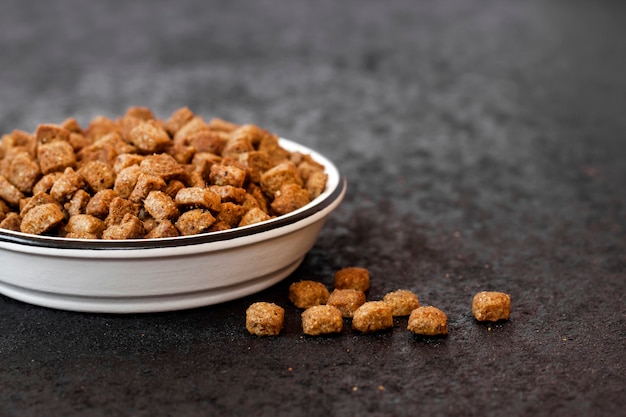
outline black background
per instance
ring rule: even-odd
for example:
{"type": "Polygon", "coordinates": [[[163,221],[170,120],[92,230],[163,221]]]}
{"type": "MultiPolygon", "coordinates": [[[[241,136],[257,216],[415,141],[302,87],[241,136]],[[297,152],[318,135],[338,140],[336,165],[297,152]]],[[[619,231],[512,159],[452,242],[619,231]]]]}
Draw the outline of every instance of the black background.
{"type": "Polygon", "coordinates": [[[342,1],[178,1],[88,2],[65,0],[38,2],[2,0],[0,18],[0,131],[33,130],[39,122],[58,123],[73,115],[84,125],[97,114],[117,118],[131,105],[150,106],[161,119],[183,105],[203,116],[257,124],[330,156],[349,181],[345,202],[331,215],[317,243],[298,270],[282,282],[258,294],[224,304],[180,312],[122,316],[65,312],[32,306],[0,296],[0,416],[157,416],[210,415],[257,416],[518,415],[541,416],[623,415],[625,405],[626,127],[626,3],[615,1],[342,1]],[[436,305],[448,314],[450,333],[446,339],[422,340],[409,335],[405,318],[398,318],[392,332],[361,336],[348,327],[338,336],[313,338],[302,336],[299,313],[286,297],[290,282],[311,278],[331,286],[334,270],[352,265],[369,268],[372,276],[371,300],[400,287],[416,291],[423,305],[436,305]],[[253,338],[244,328],[246,306],[256,301],[273,301],[286,308],[286,324],[281,337],[253,338]],[[494,325],[478,324],[471,315],[471,297],[480,290],[501,290],[512,294],[512,320],[494,325]]]}

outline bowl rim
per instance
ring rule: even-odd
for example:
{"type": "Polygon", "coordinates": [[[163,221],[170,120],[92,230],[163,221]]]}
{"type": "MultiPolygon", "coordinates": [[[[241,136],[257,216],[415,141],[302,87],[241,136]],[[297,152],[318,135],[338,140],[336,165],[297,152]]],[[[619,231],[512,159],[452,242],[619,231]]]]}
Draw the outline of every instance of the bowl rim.
{"type": "Polygon", "coordinates": [[[74,239],[42,235],[34,235],[0,228],[0,246],[5,243],[32,248],[56,249],[73,251],[78,250],[130,250],[159,249],[191,246],[231,240],[240,238],[253,236],[261,233],[286,227],[310,217],[336,203],[338,199],[342,199],[347,187],[346,179],[329,159],[314,150],[303,145],[284,138],[279,138],[280,144],[288,150],[309,154],[316,161],[323,164],[328,175],[328,182],[326,188],[322,194],[304,206],[292,212],[258,223],[222,231],[210,232],[187,236],[181,236],[169,238],[146,239],[105,240],[74,239]]]}

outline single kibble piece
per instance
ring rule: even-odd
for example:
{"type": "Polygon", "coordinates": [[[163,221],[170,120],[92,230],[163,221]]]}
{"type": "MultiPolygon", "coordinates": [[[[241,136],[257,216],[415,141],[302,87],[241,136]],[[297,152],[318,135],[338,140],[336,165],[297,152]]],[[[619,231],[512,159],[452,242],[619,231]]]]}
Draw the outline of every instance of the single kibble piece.
{"type": "Polygon", "coordinates": [[[369,333],[384,330],[393,327],[393,319],[391,307],[382,301],[372,301],[362,304],[354,313],[352,323],[352,328],[363,333],[369,333]]]}
{"type": "Polygon", "coordinates": [[[338,333],[342,332],[343,323],[342,312],[337,308],[330,305],[319,305],[308,308],[301,314],[302,321],[302,326],[304,334],[315,336],[323,334],[338,333]]]}
{"type": "Polygon", "coordinates": [[[304,206],[310,202],[309,193],[297,184],[284,184],[276,193],[273,202],[271,203],[271,207],[274,213],[281,215],[294,211],[304,206]]]}
{"type": "Polygon", "coordinates": [[[241,220],[238,226],[240,227],[258,223],[271,219],[271,217],[261,209],[257,207],[252,207],[243,215],[241,220]]]}
{"type": "Polygon", "coordinates": [[[319,282],[307,280],[295,282],[290,285],[289,292],[289,299],[297,308],[307,308],[326,303],[330,295],[328,290],[325,285],[319,282]]]}
{"type": "Polygon", "coordinates": [[[414,309],[419,307],[419,301],[417,295],[409,290],[398,290],[386,294],[383,298],[383,301],[387,303],[392,309],[393,316],[409,316],[414,309]]]}
{"type": "Polygon", "coordinates": [[[366,297],[363,291],[352,289],[335,289],[330,295],[326,303],[335,307],[341,311],[343,317],[350,318],[354,317],[354,312],[362,305],[366,302],[366,297]]]}
{"type": "Polygon", "coordinates": [[[347,267],[336,272],[334,278],[334,287],[337,289],[345,289],[349,288],[367,292],[370,286],[370,277],[369,272],[366,268],[356,267],[347,267]]]}
{"type": "Polygon", "coordinates": [[[472,311],[475,318],[479,321],[490,321],[494,322],[500,320],[508,320],[510,316],[510,306],[511,304],[510,295],[502,292],[488,292],[484,291],[476,294],[473,299],[472,306],[472,311]]]}
{"type": "Polygon", "coordinates": [[[418,335],[429,336],[448,335],[447,322],[447,316],[444,312],[437,308],[432,306],[424,306],[416,308],[412,311],[408,320],[407,329],[413,333],[418,335]]]}
{"type": "Polygon", "coordinates": [[[25,214],[21,223],[21,231],[25,233],[40,234],[47,232],[57,226],[64,218],[64,214],[59,204],[57,203],[48,203],[33,207],[25,214]]]}
{"type": "Polygon", "coordinates": [[[274,336],[279,334],[283,326],[284,320],[284,309],[281,307],[273,303],[263,302],[258,302],[250,305],[246,312],[246,329],[252,334],[259,336],[274,336]]]}

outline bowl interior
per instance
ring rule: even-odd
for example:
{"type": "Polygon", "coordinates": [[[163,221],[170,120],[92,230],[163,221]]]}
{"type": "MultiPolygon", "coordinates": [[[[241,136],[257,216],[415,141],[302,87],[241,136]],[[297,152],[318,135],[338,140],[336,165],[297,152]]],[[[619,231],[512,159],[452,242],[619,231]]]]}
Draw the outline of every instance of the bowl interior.
{"type": "Polygon", "coordinates": [[[316,162],[323,164],[328,177],[325,190],[316,198],[305,206],[286,214],[255,224],[235,228],[228,230],[205,233],[196,235],[154,239],[98,240],[75,239],[41,235],[33,235],[4,229],[0,229],[0,245],[5,242],[34,247],[39,247],[63,249],[91,249],[126,250],[171,247],[202,244],[234,239],[252,235],[293,224],[326,208],[342,196],[345,186],[345,180],[341,176],[335,165],[327,158],[321,154],[300,144],[281,137],[279,145],[291,152],[299,152],[311,155],[316,162]]]}

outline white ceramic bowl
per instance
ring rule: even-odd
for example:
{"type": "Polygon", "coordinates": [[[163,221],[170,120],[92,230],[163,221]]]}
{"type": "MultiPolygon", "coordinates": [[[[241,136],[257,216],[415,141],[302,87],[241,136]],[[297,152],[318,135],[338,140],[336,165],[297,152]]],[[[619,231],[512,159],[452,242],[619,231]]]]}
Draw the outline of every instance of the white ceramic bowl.
{"type": "Polygon", "coordinates": [[[280,143],[286,150],[307,153],[325,166],[328,179],[325,191],[311,203],[291,213],[260,223],[230,230],[191,236],[146,240],[139,239],[119,241],[70,239],[31,235],[0,229],[0,293],[12,298],[36,305],[72,311],[114,313],[153,312],[186,309],[220,303],[255,293],[281,281],[297,268],[313,245],[328,215],[339,205],[345,194],[346,182],[332,162],[317,152],[282,138],[280,143]]]}

